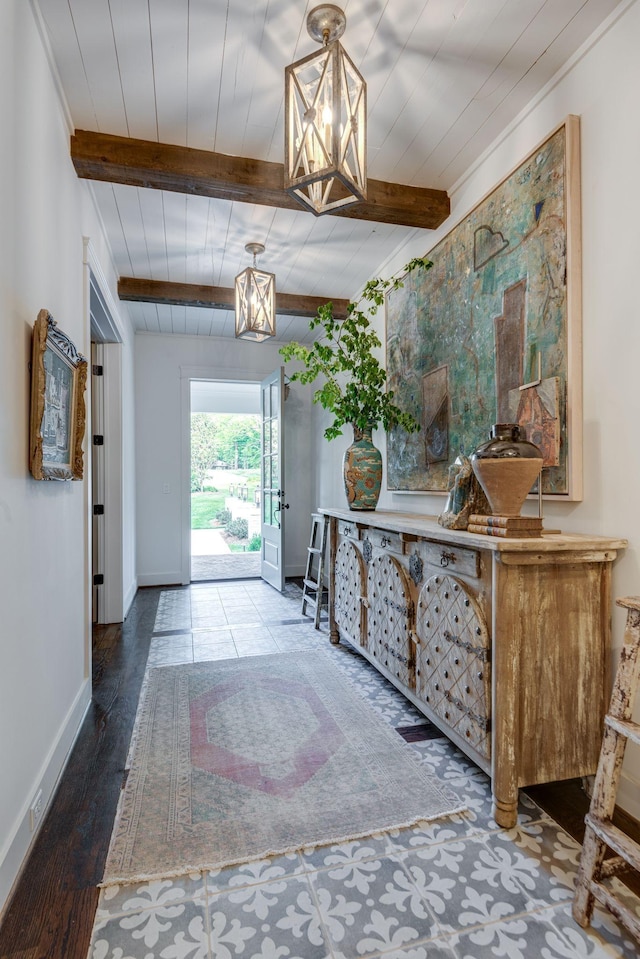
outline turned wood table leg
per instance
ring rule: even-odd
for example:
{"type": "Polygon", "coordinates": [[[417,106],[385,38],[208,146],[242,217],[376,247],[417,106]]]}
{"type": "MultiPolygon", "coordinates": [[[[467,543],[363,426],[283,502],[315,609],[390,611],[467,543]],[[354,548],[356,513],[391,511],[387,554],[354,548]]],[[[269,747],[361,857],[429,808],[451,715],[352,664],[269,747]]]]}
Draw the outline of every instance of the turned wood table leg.
{"type": "Polygon", "coordinates": [[[515,794],[515,798],[511,800],[507,800],[499,798],[493,793],[492,813],[493,817],[497,824],[503,828],[509,829],[514,827],[517,822],[518,796],[518,790],[516,789],[515,794]]]}
{"type": "Polygon", "coordinates": [[[338,645],[340,641],[340,636],[335,619],[335,572],[336,554],[338,546],[338,522],[337,518],[332,516],[330,519],[329,534],[329,542],[330,546],[329,559],[329,599],[328,603],[329,611],[329,621],[330,641],[332,645],[338,645]]]}
{"type": "Polygon", "coordinates": [[[492,662],[493,673],[492,688],[492,768],[493,818],[502,828],[513,828],[517,821],[519,771],[520,711],[520,665],[521,647],[520,598],[523,593],[522,570],[517,566],[504,566],[498,556],[494,556],[494,594],[492,628],[493,637],[492,662]]]}

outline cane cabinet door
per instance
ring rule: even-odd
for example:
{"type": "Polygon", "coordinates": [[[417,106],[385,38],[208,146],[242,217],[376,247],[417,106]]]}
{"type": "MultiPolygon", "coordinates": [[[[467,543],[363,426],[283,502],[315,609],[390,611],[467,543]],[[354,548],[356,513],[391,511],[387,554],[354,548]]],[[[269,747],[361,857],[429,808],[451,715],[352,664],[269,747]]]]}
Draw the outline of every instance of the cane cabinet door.
{"type": "Polygon", "coordinates": [[[403,684],[412,689],[414,685],[414,648],[411,640],[414,606],[411,599],[409,579],[404,569],[394,557],[387,555],[379,555],[370,562],[367,580],[368,612],[367,644],[368,652],[403,684]]]}
{"type": "Polygon", "coordinates": [[[348,540],[342,540],[336,552],[335,565],[335,590],[334,613],[336,625],[354,642],[361,644],[364,633],[362,619],[363,609],[361,599],[364,595],[365,583],[364,562],[357,547],[348,540]]]}
{"type": "Polygon", "coordinates": [[[432,576],[424,585],[420,593],[416,617],[416,694],[451,728],[483,756],[490,756],[490,716],[491,696],[490,673],[490,637],[482,611],[475,598],[462,581],[449,574],[432,576]]]}

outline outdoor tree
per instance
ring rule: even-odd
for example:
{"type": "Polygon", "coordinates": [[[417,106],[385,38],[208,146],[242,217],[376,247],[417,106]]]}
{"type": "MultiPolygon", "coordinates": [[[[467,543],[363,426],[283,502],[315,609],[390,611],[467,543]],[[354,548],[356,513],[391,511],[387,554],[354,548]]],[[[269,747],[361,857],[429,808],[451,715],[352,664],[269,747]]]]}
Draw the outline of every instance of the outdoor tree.
{"type": "Polygon", "coordinates": [[[231,469],[245,469],[258,468],[260,464],[261,447],[260,424],[260,416],[248,414],[246,415],[220,415],[217,419],[217,445],[219,458],[231,469]]]}
{"type": "Polygon", "coordinates": [[[191,417],[191,491],[203,491],[208,471],[214,469],[219,459],[217,441],[217,425],[215,416],[208,413],[193,413],[191,417]]]}

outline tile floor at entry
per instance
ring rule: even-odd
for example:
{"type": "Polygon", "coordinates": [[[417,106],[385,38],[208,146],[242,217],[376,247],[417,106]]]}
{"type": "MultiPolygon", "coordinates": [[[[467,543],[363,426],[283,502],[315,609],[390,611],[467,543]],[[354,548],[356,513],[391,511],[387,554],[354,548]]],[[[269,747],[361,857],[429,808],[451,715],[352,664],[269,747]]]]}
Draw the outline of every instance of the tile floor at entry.
{"type": "MultiPolygon", "coordinates": [[[[446,739],[438,736],[407,745],[418,752],[426,766],[453,788],[468,806],[467,813],[408,829],[377,834],[364,840],[314,849],[241,866],[161,882],[108,888],[102,891],[89,956],[94,959],[345,959],[382,956],[386,959],[483,959],[489,957],[546,959],[640,957],[640,949],[607,912],[597,909],[591,930],[582,930],[571,918],[570,908],[580,846],[522,792],[518,826],[505,832],[492,820],[489,779],[446,739]]],[[[300,613],[300,590],[289,584],[283,596],[262,582],[200,584],[161,592],[147,667],[321,647],[333,656],[377,712],[395,728],[424,724],[424,717],[349,646],[330,647],[325,621],[318,632],[300,613]]]]}

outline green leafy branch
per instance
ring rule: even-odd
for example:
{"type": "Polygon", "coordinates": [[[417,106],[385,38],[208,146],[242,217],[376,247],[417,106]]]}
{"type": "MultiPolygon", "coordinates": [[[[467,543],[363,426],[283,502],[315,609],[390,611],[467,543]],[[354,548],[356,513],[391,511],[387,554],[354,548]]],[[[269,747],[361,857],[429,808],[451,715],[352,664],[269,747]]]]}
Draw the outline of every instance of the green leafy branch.
{"type": "Polygon", "coordinates": [[[335,320],[332,302],[324,304],[309,324],[309,329],[322,328],[322,337],[309,347],[294,341],[283,346],[279,351],[286,361],[298,360],[305,368],[290,375],[290,379],[312,384],[318,377],[324,378],[324,384],[314,392],[313,401],[334,414],[334,421],[325,431],[324,436],[330,440],[342,435],[342,427],[348,423],[359,430],[372,429],[382,425],[386,432],[398,426],[409,432],[419,431],[420,426],[413,416],[395,405],[393,391],[386,391],[386,372],[373,353],[383,345],[370,323],[387,294],[403,286],[405,277],[417,269],[428,270],[433,264],[425,258],[413,258],[399,273],[388,279],[374,278],[367,282],[359,299],[348,304],[346,319],[335,320]]]}

